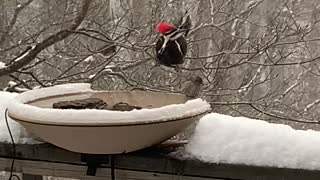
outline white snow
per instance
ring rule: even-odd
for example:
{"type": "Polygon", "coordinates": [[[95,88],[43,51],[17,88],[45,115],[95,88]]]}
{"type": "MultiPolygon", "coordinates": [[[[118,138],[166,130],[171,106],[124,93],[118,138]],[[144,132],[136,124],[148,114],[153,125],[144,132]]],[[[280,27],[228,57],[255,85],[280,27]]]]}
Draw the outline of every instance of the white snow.
{"type": "Polygon", "coordinates": [[[307,169],[320,169],[320,132],[309,130],[305,131],[301,130],[293,130],[289,125],[274,124],[259,120],[251,119],[243,117],[233,117],[226,115],[212,113],[203,117],[198,123],[194,133],[185,149],[189,157],[190,156],[205,162],[214,163],[244,164],[249,165],[278,167],[307,169]]]}
{"type": "Polygon", "coordinates": [[[24,92],[30,90],[26,88],[23,88],[17,87],[17,83],[13,81],[9,81],[8,83],[8,87],[7,87],[2,90],[7,91],[9,90],[7,89],[13,88],[15,88],[10,90],[13,90],[15,92],[24,92]]]}
{"type": "Polygon", "coordinates": [[[95,77],[96,75],[97,74],[92,74],[91,76],[90,74],[88,78],[91,79],[95,77]]]}
{"type": "Polygon", "coordinates": [[[42,108],[26,104],[23,103],[26,102],[45,97],[63,94],[86,92],[87,96],[90,97],[90,93],[95,92],[90,89],[90,84],[79,84],[68,84],[28,91],[19,95],[9,106],[9,113],[15,117],[25,120],[30,120],[36,122],[48,124],[58,124],[62,122],[70,124],[93,124],[100,123],[111,124],[144,122],[161,121],[182,118],[206,112],[210,109],[210,105],[206,102],[200,99],[190,100],[183,104],[172,104],[158,108],[135,110],[122,112],[118,111],[89,109],[81,110],[66,109],[66,110],[46,108],[42,108]]]}
{"type": "Polygon", "coordinates": [[[6,64],[5,63],[0,61],[0,68],[5,68],[6,66],[6,64]]]}
{"type": "Polygon", "coordinates": [[[17,84],[17,83],[13,81],[9,81],[8,84],[9,87],[16,86],[17,84]]]}
{"type": "Polygon", "coordinates": [[[94,92],[90,88],[91,85],[88,83],[76,83],[72,84],[67,84],[57,85],[52,87],[35,89],[30,91],[25,92],[21,94],[15,98],[15,101],[12,101],[14,105],[16,103],[21,104],[25,102],[32,101],[41,98],[49,96],[59,95],[76,93],[87,92],[94,92]]]}
{"type": "MultiPolygon", "coordinates": [[[[0,100],[1,98],[0,105],[0,142],[7,142],[11,143],[11,141],[8,129],[6,124],[5,117],[5,110],[10,101],[14,100],[12,99],[18,94],[2,91],[0,91],[0,100]]],[[[39,142],[35,140],[26,132],[25,128],[18,123],[12,120],[8,117],[9,126],[13,136],[15,143],[29,143],[27,144],[39,143],[39,142]]]]}
{"type": "Polygon", "coordinates": [[[19,57],[14,60],[16,62],[20,61],[22,59],[29,54],[29,52],[35,48],[37,46],[32,46],[30,49],[23,54],[19,56],[19,57]]]}
{"type": "Polygon", "coordinates": [[[113,68],[115,68],[115,66],[113,65],[109,65],[105,66],[105,67],[103,71],[104,72],[109,73],[113,73],[113,68]]]}
{"type": "Polygon", "coordinates": [[[93,57],[94,56],[88,56],[84,61],[84,62],[89,63],[95,61],[93,57]]]}
{"type": "Polygon", "coordinates": [[[117,67],[114,65],[106,65],[104,69],[111,69],[117,67]]]}
{"type": "Polygon", "coordinates": [[[113,70],[111,69],[104,69],[103,72],[108,73],[113,73],[113,70]]]}

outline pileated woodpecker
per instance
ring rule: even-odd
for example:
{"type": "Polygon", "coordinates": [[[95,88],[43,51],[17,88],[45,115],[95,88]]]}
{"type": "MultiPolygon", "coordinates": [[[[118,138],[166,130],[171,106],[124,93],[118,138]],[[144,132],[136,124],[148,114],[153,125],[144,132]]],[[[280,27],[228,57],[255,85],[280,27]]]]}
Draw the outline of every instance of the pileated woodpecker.
{"type": "Polygon", "coordinates": [[[190,29],[191,25],[191,21],[189,16],[188,15],[185,19],[181,18],[180,23],[181,24],[177,27],[171,24],[167,23],[160,23],[157,25],[157,29],[160,34],[161,32],[161,35],[158,40],[156,44],[156,49],[157,61],[161,64],[170,67],[176,68],[177,66],[178,65],[183,63],[187,52],[187,44],[186,37],[190,29]]]}

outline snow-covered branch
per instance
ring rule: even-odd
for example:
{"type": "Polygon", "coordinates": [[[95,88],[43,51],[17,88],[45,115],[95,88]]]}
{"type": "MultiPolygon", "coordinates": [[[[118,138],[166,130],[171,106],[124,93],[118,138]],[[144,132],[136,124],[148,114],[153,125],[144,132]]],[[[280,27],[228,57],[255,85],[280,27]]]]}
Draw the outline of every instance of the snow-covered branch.
{"type": "Polygon", "coordinates": [[[306,106],[304,110],[305,112],[308,111],[316,105],[318,105],[320,103],[320,99],[318,99],[313,102],[307,105],[306,106]]]}

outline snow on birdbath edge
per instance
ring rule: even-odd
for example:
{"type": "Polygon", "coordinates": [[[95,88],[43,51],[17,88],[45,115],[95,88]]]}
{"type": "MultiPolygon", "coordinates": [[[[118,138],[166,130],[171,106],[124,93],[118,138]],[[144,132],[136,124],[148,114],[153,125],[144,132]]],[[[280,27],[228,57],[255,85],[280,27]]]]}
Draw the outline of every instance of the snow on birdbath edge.
{"type": "Polygon", "coordinates": [[[106,116],[108,120],[107,123],[128,123],[137,122],[141,123],[155,121],[164,121],[193,116],[205,113],[210,110],[210,104],[200,98],[192,100],[190,100],[183,104],[172,104],[158,108],[135,110],[124,112],[105,110],[88,109],[82,110],[65,109],[67,110],[56,109],[42,108],[26,104],[25,103],[41,98],[62,94],[83,93],[91,93],[96,92],[90,88],[90,84],[86,83],[76,83],[74,84],[67,84],[33,90],[18,95],[16,99],[9,104],[9,113],[15,117],[40,123],[58,124],[63,122],[67,119],[71,123],[79,124],[106,123],[106,116]],[[88,117],[90,117],[90,121],[88,122],[88,117]]]}

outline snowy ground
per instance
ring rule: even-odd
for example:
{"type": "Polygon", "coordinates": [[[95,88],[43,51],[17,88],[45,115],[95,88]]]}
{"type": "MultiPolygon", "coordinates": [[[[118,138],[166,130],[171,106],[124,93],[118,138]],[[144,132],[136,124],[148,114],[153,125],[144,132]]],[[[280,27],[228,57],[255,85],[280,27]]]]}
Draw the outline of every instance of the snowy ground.
{"type": "MultiPolygon", "coordinates": [[[[316,169],[320,170],[320,132],[310,130],[306,131],[293,129],[289,126],[285,125],[268,123],[268,122],[240,117],[233,117],[216,113],[212,113],[203,117],[198,123],[194,133],[184,150],[187,157],[211,163],[224,163],[279,167],[306,169],[316,169]]],[[[11,142],[5,122],[4,112],[7,105],[17,94],[0,91],[0,141],[11,142]]],[[[28,134],[23,127],[10,119],[10,127],[17,143],[37,143],[28,134]]]]}

